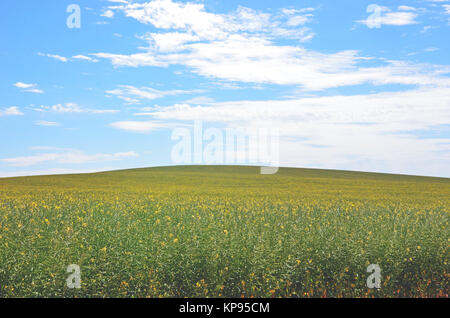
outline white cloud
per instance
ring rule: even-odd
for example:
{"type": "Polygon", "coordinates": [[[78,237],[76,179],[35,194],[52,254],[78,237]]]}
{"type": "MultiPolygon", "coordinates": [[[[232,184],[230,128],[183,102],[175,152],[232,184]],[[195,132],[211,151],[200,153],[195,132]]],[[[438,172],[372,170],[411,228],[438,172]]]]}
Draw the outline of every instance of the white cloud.
{"type": "Polygon", "coordinates": [[[168,67],[168,62],[158,61],[153,54],[147,53],[139,53],[128,55],[108,53],[97,53],[93,55],[99,58],[110,59],[114,66],[126,66],[130,67],[147,66],[153,66],[168,67]]]}
{"type": "Polygon", "coordinates": [[[19,82],[18,82],[13,85],[19,88],[26,89],[31,88],[36,86],[36,84],[30,84],[19,82]]]}
{"type": "Polygon", "coordinates": [[[113,18],[114,16],[114,12],[111,10],[107,10],[101,14],[101,16],[109,18],[113,18]]]}
{"type": "Polygon", "coordinates": [[[232,81],[255,83],[270,83],[282,85],[299,85],[308,90],[320,90],[328,88],[369,83],[377,85],[390,84],[421,85],[438,85],[447,79],[442,79],[440,75],[450,71],[450,67],[433,65],[424,65],[393,61],[383,62],[381,66],[369,67],[364,67],[359,64],[368,59],[358,56],[357,51],[343,51],[332,54],[324,54],[298,47],[274,45],[267,40],[259,38],[250,38],[238,35],[233,35],[223,41],[219,41],[190,44],[188,52],[170,54],[161,56],[154,53],[142,53],[131,55],[103,55],[98,57],[107,57],[117,66],[158,66],[172,64],[179,64],[189,66],[195,74],[232,81]]]}
{"type": "MultiPolygon", "coordinates": [[[[312,33],[302,28],[288,26],[290,19],[300,16],[305,18],[297,18],[297,22],[310,17],[313,8],[295,9],[285,9],[274,15],[241,7],[229,14],[218,14],[207,12],[202,4],[188,2],[183,4],[169,0],[160,0],[147,3],[136,3],[115,7],[127,15],[145,24],[151,24],[162,32],[146,34],[140,38],[149,42],[147,52],[129,54],[99,53],[93,54],[98,58],[109,59],[115,67],[123,66],[134,67],[150,66],[165,67],[172,65],[184,65],[193,72],[202,76],[235,82],[264,83],[284,85],[298,85],[305,90],[323,90],[329,88],[365,84],[379,85],[390,84],[417,85],[437,85],[448,80],[441,75],[450,72],[450,67],[435,65],[425,65],[394,61],[379,61],[378,66],[363,66],[370,57],[360,56],[357,51],[351,50],[329,53],[322,53],[294,45],[280,45],[276,40],[295,37],[311,38],[312,33]]],[[[392,12],[386,8],[382,15],[382,23],[400,25],[406,23],[414,23],[416,13],[409,11],[392,12]]],[[[137,99],[127,96],[128,102],[133,103],[137,99]]]]}
{"type": "Polygon", "coordinates": [[[35,125],[42,126],[50,126],[48,127],[55,126],[60,126],[61,124],[57,122],[48,121],[42,120],[37,120],[39,121],[35,121],[35,125]]]}
{"type": "Polygon", "coordinates": [[[71,148],[66,148],[50,146],[34,146],[29,148],[31,149],[29,150],[44,151],[50,151],[48,150],[55,151],[76,151],[75,149],[71,148]]]}
{"type": "Polygon", "coordinates": [[[90,155],[78,150],[64,150],[64,151],[49,153],[41,153],[36,155],[1,159],[0,161],[8,165],[16,167],[26,167],[49,162],[61,164],[80,164],[104,162],[121,160],[140,156],[136,152],[132,151],[126,152],[119,152],[111,154],[98,153],[90,155]]]}
{"type": "Polygon", "coordinates": [[[446,12],[446,14],[450,14],[450,4],[448,5],[443,5],[444,8],[446,12]]]}
{"type": "Polygon", "coordinates": [[[99,60],[92,58],[88,56],[82,55],[74,55],[76,56],[72,56],[72,60],[73,59],[83,60],[95,63],[99,62],[99,60]]]}
{"type": "Polygon", "coordinates": [[[382,25],[399,26],[409,25],[419,23],[415,20],[418,16],[418,14],[414,12],[415,8],[407,6],[399,6],[398,9],[400,11],[393,11],[388,8],[383,6],[373,5],[372,10],[370,10],[370,15],[365,20],[361,20],[355,21],[365,25],[370,28],[377,27],[381,27],[382,25]]]}
{"type": "Polygon", "coordinates": [[[172,52],[181,50],[185,48],[184,43],[191,42],[200,40],[199,37],[188,33],[172,32],[168,32],[166,33],[150,33],[146,39],[153,42],[158,51],[163,52],[172,52]]]}
{"type": "Polygon", "coordinates": [[[41,53],[40,51],[38,54],[39,56],[43,56],[51,58],[58,60],[62,62],[67,62],[68,60],[68,58],[55,54],[41,53]]]}
{"type": "Polygon", "coordinates": [[[12,84],[16,87],[26,92],[36,93],[43,94],[44,92],[44,91],[37,88],[37,84],[29,84],[21,82],[17,82],[14,84],[12,84]]]}
{"type": "MultiPolygon", "coordinates": [[[[301,39],[298,35],[298,31],[305,29],[291,28],[308,22],[312,16],[313,8],[308,8],[297,10],[282,10],[283,15],[277,14],[272,14],[261,12],[240,6],[237,10],[229,14],[217,14],[205,11],[204,4],[188,2],[186,3],[174,2],[170,0],[156,0],[145,3],[136,3],[113,7],[109,7],[124,12],[126,16],[131,17],[145,24],[151,24],[157,28],[165,30],[177,30],[177,36],[180,36],[179,30],[186,35],[186,41],[212,40],[223,39],[231,34],[235,34],[239,32],[247,32],[264,34],[267,36],[276,35],[284,31],[285,35],[289,34],[291,37],[301,39]]],[[[171,38],[175,37],[173,32],[159,34],[155,41],[169,41],[163,38],[165,34],[171,38]]]]}
{"type": "Polygon", "coordinates": [[[195,97],[185,101],[184,103],[189,104],[198,105],[202,105],[214,103],[214,99],[206,96],[199,96],[195,97]]]}
{"type": "Polygon", "coordinates": [[[422,30],[421,29],[421,33],[425,33],[433,27],[430,26],[424,26],[422,30]]]}
{"type": "Polygon", "coordinates": [[[121,121],[117,122],[114,122],[110,124],[111,127],[122,130],[130,132],[139,133],[148,133],[148,132],[161,129],[174,127],[174,124],[170,124],[152,121],[121,121]]]}
{"type": "Polygon", "coordinates": [[[417,14],[409,12],[389,12],[387,13],[381,17],[381,24],[386,25],[402,26],[405,25],[414,24],[418,23],[415,19],[417,16],[417,14]]]}
{"type": "Polygon", "coordinates": [[[37,53],[39,54],[37,55],[49,57],[60,61],[63,62],[70,62],[74,60],[82,60],[91,62],[95,63],[99,62],[99,60],[82,54],[75,55],[70,58],[58,55],[52,54],[37,53]]]}
{"type": "MultiPolygon", "coordinates": [[[[205,76],[217,77],[233,81],[237,81],[261,83],[272,83],[285,85],[298,84],[309,90],[319,90],[327,88],[366,83],[379,84],[397,83],[402,84],[435,84],[440,82],[435,76],[436,68],[431,66],[414,65],[392,61],[383,66],[375,67],[364,67],[356,65],[364,59],[358,56],[356,51],[344,51],[333,54],[323,54],[287,46],[274,46],[258,39],[235,38],[230,41],[219,42],[208,44],[197,44],[192,47],[192,54],[183,56],[184,62],[198,73],[205,76]]],[[[449,68],[443,67],[449,72],[449,68]]]]}
{"type": "Polygon", "coordinates": [[[194,91],[177,90],[173,90],[163,91],[159,90],[149,87],[136,87],[129,85],[119,85],[117,89],[106,91],[107,94],[114,95],[130,104],[139,104],[140,100],[144,99],[151,100],[161,98],[166,96],[184,94],[189,94],[194,91]]]}
{"type": "Polygon", "coordinates": [[[246,124],[253,122],[270,121],[281,123],[291,122],[296,123],[331,124],[371,123],[385,127],[389,131],[399,131],[413,129],[424,129],[431,125],[444,125],[450,123],[450,91],[447,86],[439,88],[426,88],[400,92],[391,92],[363,95],[314,97],[284,100],[250,101],[221,102],[211,103],[207,106],[193,106],[186,104],[179,104],[168,107],[155,107],[150,111],[138,114],[152,116],[158,119],[186,120],[191,121],[197,119],[208,121],[227,123],[238,122],[246,124]]]}
{"type": "Polygon", "coordinates": [[[311,18],[312,14],[307,14],[309,15],[297,15],[289,18],[287,22],[287,25],[290,26],[295,26],[302,25],[310,21],[310,16],[311,18]]]}
{"type": "Polygon", "coordinates": [[[67,113],[84,113],[103,114],[119,113],[119,110],[97,109],[92,109],[82,108],[77,105],[78,104],[72,103],[67,103],[63,104],[56,104],[51,106],[47,106],[43,105],[39,107],[35,108],[32,109],[39,112],[46,112],[67,113]]]}
{"type": "Polygon", "coordinates": [[[223,126],[239,128],[263,127],[279,128],[281,136],[280,161],[283,166],[330,168],[417,174],[441,176],[450,176],[450,168],[447,163],[450,158],[450,138],[444,134],[433,137],[433,131],[442,131],[442,127],[450,123],[450,90],[446,87],[416,89],[400,92],[389,92],[363,95],[314,97],[283,100],[217,102],[202,106],[183,104],[166,107],[155,107],[151,110],[137,114],[151,116],[153,120],[192,122],[198,120],[223,126]]]}
{"type": "Polygon", "coordinates": [[[302,9],[281,9],[282,13],[288,16],[287,25],[290,26],[295,26],[302,25],[310,21],[313,16],[312,12],[316,9],[312,8],[304,8],[302,9]]]}
{"type": "Polygon", "coordinates": [[[44,91],[40,89],[34,88],[32,89],[28,89],[24,91],[28,92],[42,94],[44,93],[44,91]]]}
{"type": "Polygon", "coordinates": [[[15,169],[14,171],[0,171],[0,178],[9,177],[29,176],[42,175],[50,175],[69,174],[73,174],[90,173],[103,171],[112,170],[112,168],[105,168],[107,167],[99,169],[84,169],[62,168],[57,168],[42,170],[19,170],[15,169]]]}
{"type": "Polygon", "coordinates": [[[11,116],[24,115],[23,112],[21,112],[17,106],[13,106],[0,110],[0,117],[3,116],[11,116]]]}
{"type": "Polygon", "coordinates": [[[416,11],[418,10],[414,7],[403,5],[399,6],[398,5],[398,10],[403,11],[416,11]]]}
{"type": "Polygon", "coordinates": [[[151,24],[164,32],[154,32],[146,34],[140,38],[149,42],[150,53],[138,53],[126,56],[121,54],[103,53],[94,54],[99,58],[111,59],[115,66],[158,66],[165,67],[171,63],[167,56],[161,56],[161,53],[179,52],[185,50],[190,50],[192,44],[224,40],[233,35],[245,35],[264,38],[290,38],[302,41],[310,40],[314,35],[307,27],[299,27],[311,19],[313,9],[308,7],[304,10],[285,10],[280,14],[272,14],[260,12],[247,8],[241,7],[229,14],[218,14],[207,12],[202,4],[189,2],[185,3],[174,2],[170,0],[157,0],[146,3],[136,3],[114,7],[110,7],[124,12],[126,16],[131,17],[145,24],[151,24]]]}

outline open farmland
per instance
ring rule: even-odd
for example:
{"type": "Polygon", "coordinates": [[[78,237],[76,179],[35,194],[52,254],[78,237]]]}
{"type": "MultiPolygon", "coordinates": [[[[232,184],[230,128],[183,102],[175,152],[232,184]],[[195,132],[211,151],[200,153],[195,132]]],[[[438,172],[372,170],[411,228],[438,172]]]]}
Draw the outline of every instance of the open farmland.
{"type": "Polygon", "coordinates": [[[188,166],[126,170],[92,174],[29,177],[0,179],[0,297],[314,297],[448,297],[449,275],[449,247],[450,179],[324,170],[281,168],[276,175],[260,175],[257,167],[188,166]],[[366,284],[368,264],[379,264],[382,276],[380,289],[369,289],[366,284]],[[81,268],[81,289],[67,288],[67,267],[75,263],[81,268]]]}

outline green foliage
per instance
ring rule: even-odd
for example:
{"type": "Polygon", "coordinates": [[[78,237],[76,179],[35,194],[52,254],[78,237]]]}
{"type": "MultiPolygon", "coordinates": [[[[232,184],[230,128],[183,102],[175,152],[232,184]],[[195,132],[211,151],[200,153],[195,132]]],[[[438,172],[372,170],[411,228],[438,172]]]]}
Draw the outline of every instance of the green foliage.
{"type": "Polygon", "coordinates": [[[192,166],[140,169],[91,174],[0,179],[0,297],[289,297],[448,297],[449,273],[449,212],[450,179],[304,169],[281,169],[277,175],[260,175],[257,167],[192,166]],[[368,264],[379,264],[382,271],[382,285],[379,290],[366,288],[368,264]],[[77,263],[81,268],[81,289],[69,289],[66,285],[66,267],[77,263]]]}

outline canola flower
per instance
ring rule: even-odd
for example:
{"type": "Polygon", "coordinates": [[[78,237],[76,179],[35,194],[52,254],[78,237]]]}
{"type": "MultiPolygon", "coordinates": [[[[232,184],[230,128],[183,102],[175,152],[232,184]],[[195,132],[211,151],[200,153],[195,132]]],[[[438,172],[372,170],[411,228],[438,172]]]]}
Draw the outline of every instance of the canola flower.
{"type": "Polygon", "coordinates": [[[0,297],[340,297],[448,297],[449,273],[449,251],[450,179],[299,169],[281,169],[277,175],[259,175],[256,167],[171,167],[165,168],[141,169],[84,175],[50,176],[0,179],[0,297]],[[382,285],[379,290],[366,288],[368,264],[379,264],[382,270],[382,285]],[[81,289],[69,289],[66,284],[68,264],[78,264],[81,269],[81,289]]]}

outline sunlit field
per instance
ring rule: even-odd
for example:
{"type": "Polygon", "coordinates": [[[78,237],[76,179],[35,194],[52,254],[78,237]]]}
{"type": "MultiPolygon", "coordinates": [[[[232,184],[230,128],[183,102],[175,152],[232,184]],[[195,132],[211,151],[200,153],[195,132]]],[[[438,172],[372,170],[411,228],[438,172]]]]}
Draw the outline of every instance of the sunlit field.
{"type": "Polygon", "coordinates": [[[302,169],[282,169],[275,175],[260,175],[258,167],[203,167],[199,166],[140,169],[81,175],[48,176],[0,179],[0,297],[448,297],[449,275],[449,247],[450,179],[302,169]],[[368,264],[378,264],[381,269],[381,289],[371,289],[366,286],[368,264]],[[66,281],[70,263],[81,267],[81,288],[68,288],[66,281]]]}

